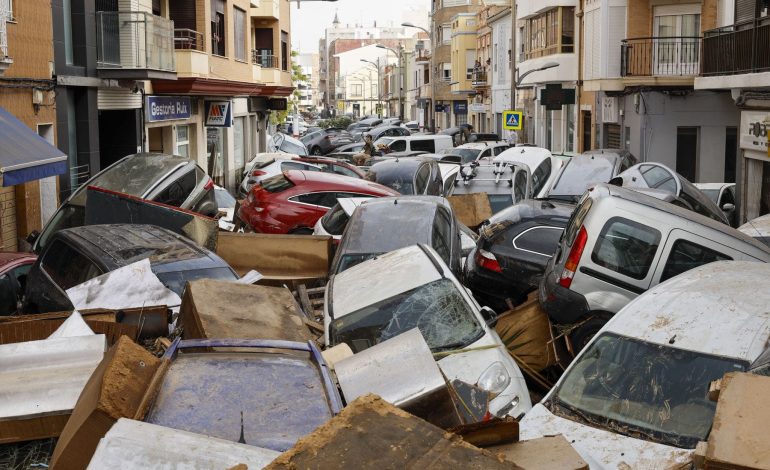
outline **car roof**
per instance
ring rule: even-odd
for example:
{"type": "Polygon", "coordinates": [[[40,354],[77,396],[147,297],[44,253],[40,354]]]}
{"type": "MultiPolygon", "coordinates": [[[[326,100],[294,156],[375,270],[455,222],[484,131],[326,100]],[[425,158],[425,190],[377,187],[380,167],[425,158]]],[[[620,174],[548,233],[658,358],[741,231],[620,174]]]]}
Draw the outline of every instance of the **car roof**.
{"type": "Polygon", "coordinates": [[[733,238],[738,239],[770,255],[770,248],[758,242],[752,238],[727,225],[695,212],[678,206],[638,191],[604,183],[594,185],[588,191],[592,198],[599,199],[613,197],[650,207],[683,219],[682,226],[689,222],[698,224],[720,232],[733,238]]]}
{"type": "Polygon", "coordinates": [[[498,212],[489,218],[490,224],[506,221],[514,224],[533,219],[547,219],[555,221],[568,221],[576,205],[571,203],[536,199],[527,199],[519,202],[498,212]]]}
{"type": "Polygon", "coordinates": [[[422,164],[427,161],[431,161],[433,160],[423,159],[418,155],[413,157],[391,158],[381,161],[372,165],[370,171],[374,171],[383,176],[393,174],[391,173],[413,171],[422,164]]]}
{"type": "Polygon", "coordinates": [[[332,297],[334,318],[338,318],[401,293],[442,278],[444,271],[439,271],[433,261],[440,263],[437,259],[433,260],[418,246],[415,245],[392,251],[361,263],[333,276],[329,293],[332,297]]]}
{"type": "Polygon", "coordinates": [[[501,142],[479,141],[480,142],[465,143],[454,148],[459,149],[484,149],[499,146],[503,146],[508,144],[501,142]]]}
{"type": "Polygon", "coordinates": [[[728,183],[725,182],[721,183],[693,183],[698,189],[705,190],[720,190],[723,188],[731,186],[735,186],[735,183],[728,183]]]}
{"type": "Polygon", "coordinates": [[[752,237],[770,237],[770,214],[765,214],[765,215],[755,218],[738,227],[738,230],[752,237]]]}
{"type": "Polygon", "coordinates": [[[37,257],[35,254],[26,252],[0,252],[0,267],[18,260],[29,259],[27,260],[34,261],[37,257]]]}
{"type": "Polygon", "coordinates": [[[305,183],[323,184],[329,185],[331,189],[350,191],[355,191],[357,190],[397,195],[397,193],[391,189],[377,183],[361,179],[341,175],[333,173],[319,172],[316,171],[308,172],[300,170],[290,170],[282,172],[293,184],[298,185],[305,183]]]}
{"type": "Polygon", "coordinates": [[[513,147],[502,152],[493,159],[494,162],[519,162],[525,164],[533,171],[545,160],[552,157],[552,155],[550,151],[544,148],[536,147],[513,147]]]}
{"type": "Polygon", "coordinates": [[[704,265],[690,270],[654,287],[629,303],[609,321],[603,330],[665,346],[744,360],[751,362],[759,356],[765,348],[770,334],[770,292],[757,288],[758,280],[770,278],[770,264],[744,261],[721,261],[704,265]]]}
{"type": "Polygon", "coordinates": [[[351,217],[346,229],[342,249],[344,254],[365,253],[382,253],[418,243],[431,244],[432,227],[438,207],[443,207],[451,213],[451,208],[444,198],[433,196],[409,196],[401,196],[371,199],[361,204],[351,217]],[[390,230],[391,227],[403,227],[408,226],[409,230],[390,230]]]}
{"type": "Polygon", "coordinates": [[[63,238],[74,245],[81,247],[93,255],[101,255],[97,258],[112,268],[124,266],[149,257],[154,264],[163,264],[178,261],[209,257],[208,251],[200,247],[190,240],[166,229],[151,225],[125,224],[108,224],[106,225],[89,225],[61,230],[54,236],[63,238]]]}

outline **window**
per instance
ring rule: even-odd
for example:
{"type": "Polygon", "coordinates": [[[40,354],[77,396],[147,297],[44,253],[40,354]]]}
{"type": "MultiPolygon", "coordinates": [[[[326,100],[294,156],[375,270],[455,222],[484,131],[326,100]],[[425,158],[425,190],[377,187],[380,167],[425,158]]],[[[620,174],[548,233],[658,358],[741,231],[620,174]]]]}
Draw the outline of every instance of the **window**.
{"type": "Polygon", "coordinates": [[[441,32],[442,42],[447,43],[451,42],[452,25],[450,23],[446,23],[441,25],[441,32]]]}
{"type": "Polygon", "coordinates": [[[265,179],[260,182],[261,188],[270,193],[278,193],[290,188],[294,186],[292,182],[282,174],[265,179]]]}
{"type": "MultiPolygon", "coordinates": [[[[13,0],[0,0],[0,12],[5,12],[7,16],[4,20],[6,21],[14,21],[13,12],[13,0]]],[[[1,17],[0,20],[3,20],[1,17]]]]}
{"type": "Polygon", "coordinates": [[[285,71],[289,71],[289,46],[288,48],[289,38],[288,33],[284,31],[281,31],[281,69],[285,71]]]}
{"type": "Polygon", "coordinates": [[[537,196],[543,188],[551,173],[552,163],[550,158],[546,158],[535,170],[532,176],[533,197],[537,197],[537,196]]]}
{"type": "Polygon", "coordinates": [[[674,179],[674,175],[668,171],[656,165],[640,165],[639,170],[648,187],[655,189],[662,189],[672,193],[676,193],[676,182],[674,179]]]}
{"type": "Polygon", "coordinates": [[[660,280],[662,282],[684,272],[702,265],[717,261],[732,260],[732,258],[726,255],[684,239],[678,239],[673,245],[660,280]]]}
{"type": "Polygon", "coordinates": [[[592,254],[592,261],[601,266],[629,277],[640,280],[645,278],[657,251],[661,235],[659,231],[636,222],[618,217],[614,217],[609,220],[602,230],[597,241],[592,254]]]}
{"type": "Polygon", "coordinates": [[[443,208],[438,208],[435,219],[434,219],[431,238],[432,242],[432,246],[445,262],[450,266],[451,234],[451,224],[449,216],[443,208]]]}
{"type": "Polygon", "coordinates": [[[466,51],[465,55],[466,61],[466,79],[470,80],[473,79],[473,73],[475,70],[476,55],[476,51],[470,49],[466,51]]]}
{"type": "Polygon", "coordinates": [[[435,142],[431,139],[427,139],[425,140],[413,140],[411,143],[411,151],[424,151],[430,153],[435,153],[435,142]]]}
{"type": "Polygon", "coordinates": [[[234,25],[234,53],[235,59],[242,61],[246,61],[246,12],[236,7],[232,9],[234,13],[233,19],[234,25]]]}
{"type": "Polygon", "coordinates": [[[177,125],[176,128],[176,149],[175,154],[187,158],[189,158],[189,126],[183,125],[177,125]]]}
{"type": "Polygon", "coordinates": [[[526,198],[527,175],[524,170],[520,170],[515,173],[513,185],[514,199],[513,203],[517,203],[526,198]]]}
{"type": "Polygon", "coordinates": [[[42,263],[42,269],[62,290],[66,290],[70,288],[102,274],[102,272],[94,263],[79,252],[60,240],[56,240],[51,246],[46,253],[42,263]]]}
{"type": "Polygon", "coordinates": [[[556,252],[563,229],[558,227],[543,227],[534,227],[524,231],[514,238],[513,245],[517,249],[546,257],[550,257],[556,252]]]}
{"type": "Polygon", "coordinates": [[[402,139],[400,139],[392,142],[388,147],[389,147],[391,151],[395,152],[406,151],[406,141],[402,139]]]}
{"type": "Polygon", "coordinates": [[[178,207],[186,200],[195,188],[197,184],[197,179],[193,170],[191,170],[184,174],[180,177],[175,179],[162,191],[155,197],[153,199],[154,201],[178,207]]]}
{"type": "Polygon", "coordinates": [[[289,199],[293,201],[324,207],[331,208],[337,203],[337,193],[333,192],[321,192],[317,193],[310,193],[296,196],[289,199]]]}
{"type": "Polygon", "coordinates": [[[226,36],[225,23],[225,0],[212,0],[211,34],[212,54],[222,56],[226,56],[225,41],[226,36]]]}
{"type": "Polygon", "coordinates": [[[443,63],[442,66],[442,79],[447,82],[451,81],[451,63],[443,63]]]}
{"type": "Polygon", "coordinates": [[[423,165],[419,167],[417,172],[415,176],[415,194],[424,194],[427,187],[427,183],[430,175],[430,169],[428,165],[423,165]]]}
{"type": "Polygon", "coordinates": [[[304,171],[316,171],[314,172],[321,171],[314,166],[311,166],[303,163],[297,162],[281,162],[281,171],[299,170],[304,171]]]}
{"type": "Polygon", "coordinates": [[[525,20],[525,25],[522,30],[523,38],[521,42],[525,59],[530,59],[560,53],[569,53],[574,52],[574,17],[575,13],[573,7],[558,7],[549,10],[529,19],[525,20]]]}
{"type": "Polygon", "coordinates": [[[361,84],[351,84],[351,96],[354,97],[361,97],[362,95],[363,85],[361,84]]]}

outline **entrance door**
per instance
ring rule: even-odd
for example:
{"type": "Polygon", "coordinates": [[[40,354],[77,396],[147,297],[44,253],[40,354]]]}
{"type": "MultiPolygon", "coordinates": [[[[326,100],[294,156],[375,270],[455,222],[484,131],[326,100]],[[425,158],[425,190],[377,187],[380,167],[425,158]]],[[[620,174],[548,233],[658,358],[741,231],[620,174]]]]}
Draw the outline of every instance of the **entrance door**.
{"type": "Polygon", "coordinates": [[[654,75],[676,75],[683,76],[696,75],[699,71],[699,45],[698,38],[700,34],[700,4],[687,4],[685,5],[671,5],[656,7],[653,28],[652,50],[654,58],[654,75]]]}
{"type": "Polygon", "coordinates": [[[736,165],[738,141],[737,128],[735,127],[726,127],[725,149],[724,176],[723,182],[734,183],[736,182],[736,165]]]}
{"type": "Polygon", "coordinates": [[[687,179],[692,182],[696,182],[696,175],[698,151],[699,131],[699,127],[677,127],[676,157],[676,171],[687,179]]]}
{"type": "MultiPolygon", "coordinates": [[[[124,110],[105,110],[99,111],[99,155],[100,169],[104,169],[127,155],[136,153],[140,150],[141,142],[141,120],[139,110],[135,109],[126,109],[124,110]]],[[[162,151],[162,144],[158,151],[162,151]]]]}
{"type": "Polygon", "coordinates": [[[591,150],[592,113],[589,111],[582,111],[582,150],[583,152],[591,150]]]}

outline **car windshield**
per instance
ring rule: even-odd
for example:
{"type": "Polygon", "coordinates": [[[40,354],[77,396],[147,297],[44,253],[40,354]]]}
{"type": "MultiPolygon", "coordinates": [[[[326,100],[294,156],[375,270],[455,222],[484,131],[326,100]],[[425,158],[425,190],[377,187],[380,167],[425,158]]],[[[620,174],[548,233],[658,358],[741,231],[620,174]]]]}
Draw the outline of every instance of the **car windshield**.
{"type": "Polygon", "coordinates": [[[596,183],[607,183],[612,178],[613,170],[613,162],[604,158],[593,158],[583,156],[572,159],[564,169],[550,192],[549,196],[558,199],[563,199],[576,202],[586,189],[596,183]]]}
{"type": "Polygon", "coordinates": [[[280,146],[280,151],[301,156],[308,156],[307,150],[304,146],[288,141],[288,139],[284,139],[280,146]]]}
{"type": "Polygon", "coordinates": [[[433,352],[450,349],[460,349],[474,342],[484,334],[484,330],[471,309],[451,280],[443,278],[386,299],[337,319],[329,326],[332,344],[347,343],[355,353],[359,352],[414,328],[418,328],[433,352]]]}
{"type": "Polygon", "coordinates": [[[701,192],[704,194],[711,200],[715,203],[718,203],[719,191],[718,189],[701,189],[701,192]]]}
{"type": "Polygon", "coordinates": [[[481,152],[481,149],[459,148],[448,149],[445,153],[449,153],[461,156],[463,164],[469,163],[475,161],[481,152]]]}
{"type": "Polygon", "coordinates": [[[348,223],[349,217],[340,204],[336,204],[327,214],[322,217],[321,224],[326,232],[331,235],[341,235],[348,223]]]}
{"type": "Polygon", "coordinates": [[[225,267],[217,267],[215,268],[208,268],[192,270],[165,272],[156,273],[159,280],[169,289],[177,294],[181,297],[183,295],[186,283],[192,281],[200,279],[214,279],[230,281],[238,280],[238,276],[230,269],[225,267]]]}
{"type": "Polygon", "coordinates": [[[389,187],[403,195],[413,195],[414,193],[413,173],[392,171],[384,175],[370,171],[370,177],[373,177],[376,183],[389,187]]]}
{"type": "Polygon", "coordinates": [[[494,214],[513,205],[513,196],[510,194],[487,194],[490,206],[493,214],[494,214]]]}
{"type": "Polygon", "coordinates": [[[603,333],[571,367],[546,405],[553,413],[595,427],[603,428],[619,434],[672,446],[691,449],[699,442],[706,439],[711,428],[716,404],[707,397],[710,382],[720,378],[727,372],[746,370],[747,364],[733,359],[709,355],[646,342],[610,333],[603,333]]]}

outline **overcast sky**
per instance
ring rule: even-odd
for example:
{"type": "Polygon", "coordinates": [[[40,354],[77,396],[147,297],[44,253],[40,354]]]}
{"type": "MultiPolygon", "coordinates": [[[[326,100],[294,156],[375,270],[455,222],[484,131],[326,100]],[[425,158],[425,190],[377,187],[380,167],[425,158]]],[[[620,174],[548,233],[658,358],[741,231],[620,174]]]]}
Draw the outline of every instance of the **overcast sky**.
{"type": "Polygon", "coordinates": [[[291,5],[292,39],[292,48],[304,52],[318,52],[318,41],[323,35],[325,28],[331,26],[336,11],[342,24],[363,24],[369,27],[376,20],[379,27],[391,25],[398,26],[404,21],[408,21],[410,8],[418,8],[425,12],[429,10],[430,0],[339,0],[335,2],[303,1],[298,10],[296,1],[292,0],[291,5]]]}

